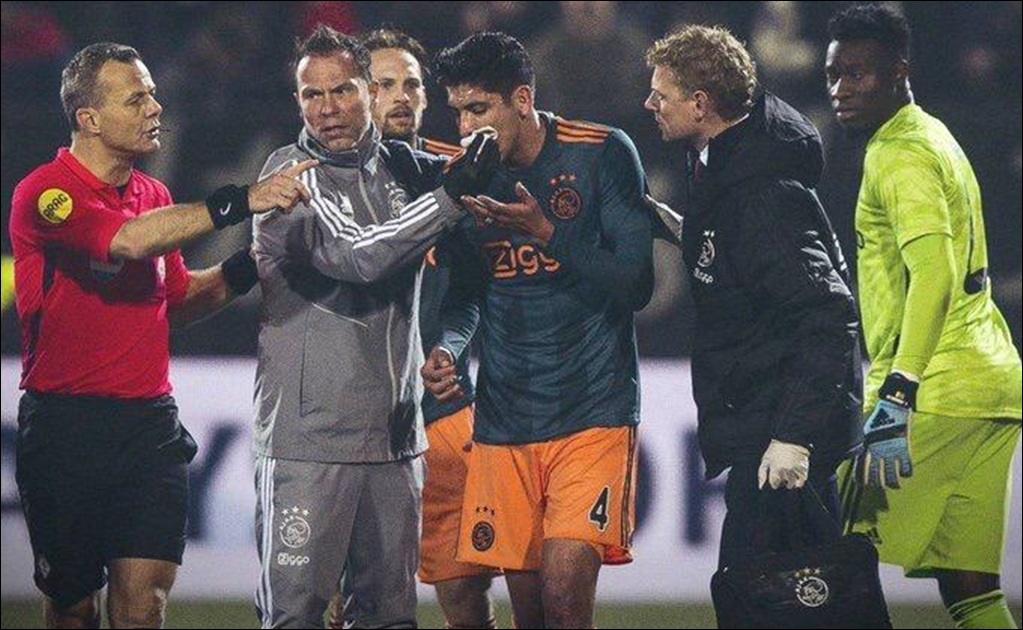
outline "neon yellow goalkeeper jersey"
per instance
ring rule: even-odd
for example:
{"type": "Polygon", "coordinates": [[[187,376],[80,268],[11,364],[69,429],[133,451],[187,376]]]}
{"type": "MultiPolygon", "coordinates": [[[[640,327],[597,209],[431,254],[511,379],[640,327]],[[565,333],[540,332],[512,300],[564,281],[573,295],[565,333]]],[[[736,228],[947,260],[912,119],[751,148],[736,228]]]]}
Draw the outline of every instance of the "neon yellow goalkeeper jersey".
{"type": "Polygon", "coordinates": [[[863,178],[856,209],[859,296],[867,349],[872,362],[866,385],[866,408],[873,409],[880,385],[890,371],[897,352],[909,284],[908,271],[900,252],[907,244],[925,235],[940,234],[952,236],[957,278],[949,314],[936,351],[925,373],[918,397],[919,411],[945,416],[975,418],[1021,418],[1021,358],[1013,344],[1007,324],[992,300],[990,282],[986,282],[987,250],[979,186],[966,155],[944,124],[912,103],[902,108],[875,133],[867,145],[863,178]]]}
{"type": "Polygon", "coordinates": [[[2,292],[0,292],[0,312],[5,312],[13,304],[14,298],[14,283],[13,260],[5,256],[2,259],[2,292]]]}

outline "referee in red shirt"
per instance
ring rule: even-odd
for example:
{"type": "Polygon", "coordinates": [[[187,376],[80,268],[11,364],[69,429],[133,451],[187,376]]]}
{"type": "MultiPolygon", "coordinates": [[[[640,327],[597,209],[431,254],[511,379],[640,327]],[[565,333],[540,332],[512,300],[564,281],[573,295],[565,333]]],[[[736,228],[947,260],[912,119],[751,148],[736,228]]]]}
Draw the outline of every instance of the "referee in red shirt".
{"type": "Polygon", "coordinates": [[[188,493],[187,467],[197,446],[179,421],[168,378],[170,324],[188,323],[208,315],[249,290],[258,279],[249,253],[243,250],[212,269],[188,272],[178,249],[194,239],[268,210],[288,211],[309,193],[295,177],[316,161],[300,163],[249,187],[225,186],[201,203],[174,205],[164,184],[132,168],[135,160],[159,149],[161,107],[155,97],[155,84],[135,49],[104,42],[82,49],[64,69],[60,96],[71,127],[71,147],[28,175],[14,191],[10,227],[15,260],[16,298],[23,345],[22,397],[19,408],[16,477],[33,549],[36,583],[46,597],[45,615],[48,627],[100,627],[99,592],[109,580],[108,607],[111,627],[159,627],[184,549],[188,493]]]}

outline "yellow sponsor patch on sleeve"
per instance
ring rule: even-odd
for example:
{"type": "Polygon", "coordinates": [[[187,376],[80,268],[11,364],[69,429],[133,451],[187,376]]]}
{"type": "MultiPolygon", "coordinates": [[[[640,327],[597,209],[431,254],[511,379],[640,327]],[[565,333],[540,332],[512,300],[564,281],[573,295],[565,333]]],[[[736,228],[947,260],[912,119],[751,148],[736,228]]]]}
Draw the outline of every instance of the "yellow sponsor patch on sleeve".
{"type": "Polygon", "coordinates": [[[40,196],[37,204],[39,216],[48,223],[52,225],[59,225],[65,222],[71,214],[73,209],[73,201],[70,195],[62,189],[52,188],[45,190],[40,196]]]}

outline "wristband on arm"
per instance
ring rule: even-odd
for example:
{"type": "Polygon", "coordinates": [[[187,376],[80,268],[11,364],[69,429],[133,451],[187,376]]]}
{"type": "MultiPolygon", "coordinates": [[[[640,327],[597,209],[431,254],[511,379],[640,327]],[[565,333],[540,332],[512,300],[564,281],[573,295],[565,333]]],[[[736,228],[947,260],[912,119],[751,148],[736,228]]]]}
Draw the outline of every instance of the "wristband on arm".
{"type": "Polygon", "coordinates": [[[221,268],[225,281],[235,296],[241,296],[246,294],[258,283],[259,279],[256,264],[250,253],[249,249],[245,248],[237,252],[222,262],[221,268]]]}
{"type": "Polygon", "coordinates": [[[240,186],[229,185],[220,188],[213,192],[206,200],[205,205],[215,228],[219,230],[242,222],[251,216],[248,198],[248,186],[240,186]]]}

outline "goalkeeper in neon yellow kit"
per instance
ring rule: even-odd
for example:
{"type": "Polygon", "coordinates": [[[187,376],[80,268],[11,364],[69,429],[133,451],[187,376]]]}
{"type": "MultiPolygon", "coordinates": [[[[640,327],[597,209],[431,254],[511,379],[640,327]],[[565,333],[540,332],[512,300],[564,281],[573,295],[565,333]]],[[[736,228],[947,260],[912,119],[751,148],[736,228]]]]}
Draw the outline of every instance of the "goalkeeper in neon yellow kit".
{"type": "Polygon", "coordinates": [[[903,567],[908,577],[936,577],[944,602],[958,628],[1016,628],[999,586],[1012,460],[1021,432],[1021,364],[1004,319],[993,303],[987,273],[987,253],[979,187],[969,161],[946,127],[915,104],[909,84],[909,27],[904,18],[889,7],[857,4],[832,17],[826,68],[829,96],[837,119],[844,127],[870,134],[856,213],[859,294],[865,337],[872,364],[867,380],[864,448],[854,464],[844,470],[847,514],[854,513],[853,529],[872,535],[883,561],[903,567]]]}

